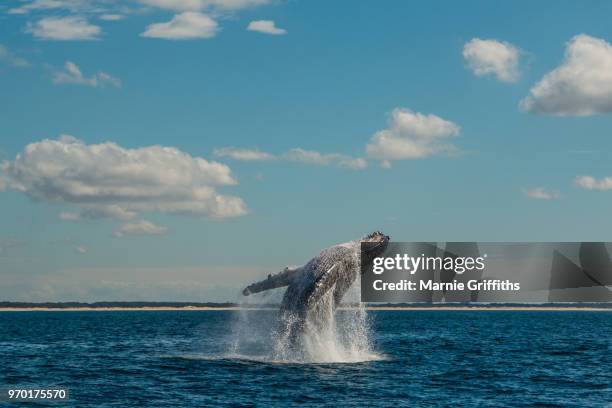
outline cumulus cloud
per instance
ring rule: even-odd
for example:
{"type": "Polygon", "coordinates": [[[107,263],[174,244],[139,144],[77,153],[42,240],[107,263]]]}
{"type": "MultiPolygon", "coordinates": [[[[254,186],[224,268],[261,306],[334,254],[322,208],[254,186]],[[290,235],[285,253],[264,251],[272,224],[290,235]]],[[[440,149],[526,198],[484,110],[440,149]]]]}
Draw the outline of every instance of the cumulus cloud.
{"type": "Polygon", "coordinates": [[[92,40],[97,39],[101,32],[100,27],[90,23],[84,18],[80,16],[67,16],[65,17],[45,17],[33,23],[28,23],[26,27],[26,32],[32,34],[35,38],[45,40],[58,40],[62,41],[77,40],[92,40]]]}
{"type": "Polygon", "coordinates": [[[463,56],[467,62],[469,67],[476,76],[494,75],[499,81],[508,82],[515,82],[520,78],[519,65],[520,50],[510,43],[497,41],[498,40],[474,38],[464,45],[463,52],[463,56]]]}
{"type": "Polygon", "coordinates": [[[265,161],[274,160],[277,158],[272,154],[264,152],[257,149],[242,149],[231,147],[224,147],[213,150],[213,154],[218,157],[227,157],[231,158],[235,160],[248,161],[265,161]]]}
{"type": "Polygon", "coordinates": [[[61,219],[75,221],[96,218],[111,218],[127,220],[142,212],[154,212],[208,217],[220,219],[245,215],[248,211],[244,202],[240,197],[220,194],[217,187],[237,184],[229,167],[223,164],[198,157],[193,157],[173,147],[154,146],[128,149],[111,142],[89,145],[69,136],[64,136],[57,140],[44,140],[30,144],[11,161],[2,162],[1,171],[8,188],[21,192],[37,201],[71,205],[75,210],[60,214],[61,219]]]}
{"type": "Polygon", "coordinates": [[[229,11],[233,11],[266,4],[271,2],[269,0],[139,0],[143,4],[149,6],[177,11],[199,11],[207,9],[213,9],[229,11]]]}
{"type": "Polygon", "coordinates": [[[347,155],[336,153],[322,153],[317,151],[298,148],[294,148],[278,156],[273,154],[261,151],[257,149],[239,149],[231,147],[217,148],[213,153],[219,157],[229,157],[235,160],[246,161],[264,161],[281,160],[319,166],[326,166],[331,164],[335,164],[339,167],[351,169],[363,169],[367,167],[367,161],[363,158],[355,158],[347,155]]]}
{"type": "Polygon", "coordinates": [[[529,95],[520,102],[520,108],[527,112],[565,116],[569,115],[584,116],[602,113],[612,113],[612,45],[604,40],[581,34],[571,39],[566,45],[565,55],[562,64],[547,74],[531,88],[529,95]]]}
{"type": "Polygon", "coordinates": [[[53,82],[56,84],[72,84],[89,86],[94,87],[104,87],[108,85],[120,88],[121,86],[121,81],[109,74],[104,72],[99,72],[94,74],[90,77],[85,77],[79,67],[74,63],[70,61],[66,61],[63,70],[56,72],[53,78],[53,82]]]}
{"type": "Polygon", "coordinates": [[[426,115],[403,108],[395,108],[391,114],[388,127],[376,133],[367,145],[366,150],[370,157],[380,160],[383,167],[390,167],[390,161],[397,160],[418,159],[445,153],[451,153],[457,150],[453,145],[444,142],[444,140],[459,135],[460,127],[454,123],[432,114],[426,115]]]}
{"type": "Polygon", "coordinates": [[[0,62],[3,62],[11,66],[18,68],[22,68],[32,66],[28,61],[13,54],[8,48],[1,44],[0,45],[0,62]]]}
{"type": "Polygon", "coordinates": [[[524,193],[528,198],[542,200],[555,200],[560,198],[560,195],[558,193],[549,191],[542,187],[536,187],[530,189],[524,190],[524,193]]]}
{"type": "Polygon", "coordinates": [[[575,185],[581,188],[589,190],[598,190],[603,191],[608,190],[612,190],[612,177],[605,177],[599,180],[591,176],[580,176],[575,179],[575,185]]]}
{"type": "Polygon", "coordinates": [[[126,235],[162,235],[167,231],[167,227],[160,226],[146,220],[142,220],[131,223],[125,223],[112,233],[115,238],[120,238],[126,235]]]}
{"type": "Polygon", "coordinates": [[[170,21],[163,23],[158,23],[150,24],[145,31],[141,35],[142,37],[157,38],[172,40],[185,40],[205,38],[211,38],[215,36],[219,30],[218,23],[213,19],[207,15],[199,12],[188,11],[175,15],[170,21]]]}
{"type": "Polygon", "coordinates": [[[251,21],[247,27],[247,30],[252,31],[273,35],[282,35],[287,33],[287,30],[276,27],[274,21],[268,20],[258,20],[256,21],[251,21]]]}

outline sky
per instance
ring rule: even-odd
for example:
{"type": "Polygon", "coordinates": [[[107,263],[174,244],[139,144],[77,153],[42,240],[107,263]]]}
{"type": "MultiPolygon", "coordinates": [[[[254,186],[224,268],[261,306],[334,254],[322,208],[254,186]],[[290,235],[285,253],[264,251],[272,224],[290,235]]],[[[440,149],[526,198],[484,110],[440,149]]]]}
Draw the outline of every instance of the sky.
{"type": "Polygon", "coordinates": [[[380,229],[396,241],[610,241],[612,191],[612,35],[610,2],[528,1],[504,2],[257,0],[7,0],[0,9],[0,300],[33,301],[167,300],[172,301],[222,301],[239,299],[239,290],[253,280],[306,261],[325,247],[380,229]]]}

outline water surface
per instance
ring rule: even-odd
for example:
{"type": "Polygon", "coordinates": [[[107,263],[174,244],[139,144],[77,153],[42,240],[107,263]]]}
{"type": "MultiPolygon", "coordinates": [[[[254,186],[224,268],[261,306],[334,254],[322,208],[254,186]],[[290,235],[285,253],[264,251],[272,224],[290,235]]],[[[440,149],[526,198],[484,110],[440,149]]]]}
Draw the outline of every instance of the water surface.
{"type": "Polygon", "coordinates": [[[291,406],[498,406],[576,406],[595,407],[612,406],[612,312],[466,311],[368,311],[372,355],[360,361],[338,362],[276,361],[270,358],[269,333],[275,319],[275,311],[249,311],[249,316],[233,311],[92,311],[88,312],[0,312],[0,385],[37,386],[64,386],[70,388],[71,400],[68,406],[98,407],[291,406]]]}

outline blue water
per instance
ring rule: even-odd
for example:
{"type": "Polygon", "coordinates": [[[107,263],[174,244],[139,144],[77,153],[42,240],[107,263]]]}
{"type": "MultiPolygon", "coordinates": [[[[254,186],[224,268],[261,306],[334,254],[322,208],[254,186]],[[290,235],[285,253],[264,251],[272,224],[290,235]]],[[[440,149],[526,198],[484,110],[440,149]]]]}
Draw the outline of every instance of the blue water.
{"type": "Polygon", "coordinates": [[[176,311],[98,312],[0,312],[0,386],[62,386],[70,388],[71,402],[48,404],[54,406],[98,407],[291,406],[498,406],[576,406],[595,407],[612,406],[612,312],[404,311],[369,311],[372,348],[379,357],[360,362],[336,363],[275,362],[266,360],[265,330],[275,318],[275,311],[250,311],[248,318],[233,311],[176,311]],[[231,347],[239,335],[253,356],[241,354],[231,347]]]}

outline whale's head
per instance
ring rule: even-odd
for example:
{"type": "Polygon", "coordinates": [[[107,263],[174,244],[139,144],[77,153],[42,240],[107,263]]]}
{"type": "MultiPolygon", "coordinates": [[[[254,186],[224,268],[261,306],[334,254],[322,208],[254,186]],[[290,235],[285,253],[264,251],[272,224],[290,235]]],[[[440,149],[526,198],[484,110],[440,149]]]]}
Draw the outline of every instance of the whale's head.
{"type": "Polygon", "coordinates": [[[361,247],[361,260],[362,266],[366,266],[373,262],[374,258],[381,256],[385,251],[388,245],[390,237],[379,231],[377,231],[363,237],[360,241],[361,247]]]}

